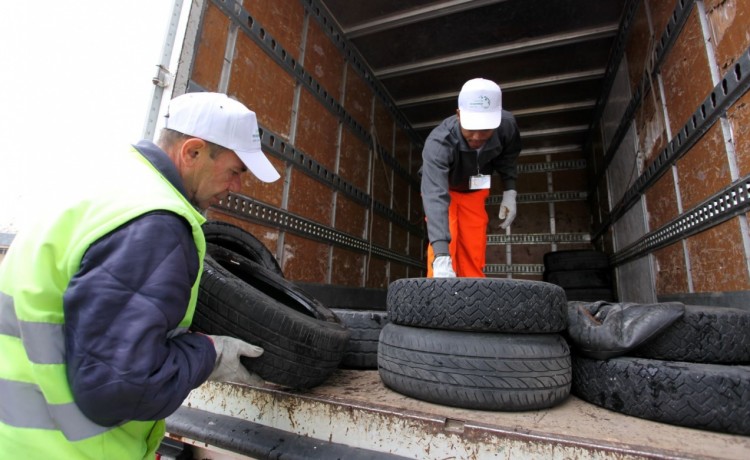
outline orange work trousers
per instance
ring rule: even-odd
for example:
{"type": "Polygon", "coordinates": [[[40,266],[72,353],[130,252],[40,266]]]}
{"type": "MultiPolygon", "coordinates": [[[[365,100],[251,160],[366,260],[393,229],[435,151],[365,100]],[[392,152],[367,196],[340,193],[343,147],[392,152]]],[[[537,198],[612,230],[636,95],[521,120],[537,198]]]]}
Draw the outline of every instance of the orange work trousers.
{"type": "MultiPolygon", "coordinates": [[[[486,259],[486,232],[489,219],[486,212],[485,202],[489,194],[489,189],[483,189],[472,192],[463,193],[450,191],[451,201],[449,207],[449,228],[451,239],[449,246],[449,251],[457,277],[485,277],[483,270],[486,259]]],[[[427,251],[427,277],[433,278],[432,264],[435,257],[431,243],[427,251]]]]}

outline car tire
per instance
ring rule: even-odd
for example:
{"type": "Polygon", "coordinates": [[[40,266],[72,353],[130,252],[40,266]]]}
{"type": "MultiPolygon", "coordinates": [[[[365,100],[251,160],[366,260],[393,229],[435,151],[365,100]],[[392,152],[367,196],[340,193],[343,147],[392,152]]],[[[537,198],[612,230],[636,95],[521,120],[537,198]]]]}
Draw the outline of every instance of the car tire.
{"type": "Polygon", "coordinates": [[[346,352],[339,367],[353,369],[377,369],[377,356],[379,337],[381,330],[387,322],[387,313],[383,311],[363,310],[331,309],[351,333],[346,352]]]}
{"type": "Polygon", "coordinates": [[[559,334],[511,334],[467,332],[417,328],[388,323],[382,329],[379,343],[378,356],[379,373],[385,385],[397,392],[418,399],[439,404],[470,409],[509,411],[518,411],[548,408],[556,405],[568,397],[572,380],[570,351],[566,342],[559,334]]]}
{"type": "Polygon", "coordinates": [[[193,321],[193,329],[207,334],[232,336],[263,348],[265,352],[258,358],[241,358],[242,364],[248,369],[268,381],[295,389],[311,388],[325,381],[338,367],[344,355],[350,333],[331,311],[289,284],[284,284],[284,280],[263,267],[241,256],[223,248],[213,247],[205,260],[203,275],[200,283],[198,301],[193,321]],[[258,278],[274,279],[280,289],[269,294],[258,288],[258,278]]]}
{"type": "Polygon", "coordinates": [[[202,225],[205,238],[207,243],[213,244],[230,250],[268,269],[281,276],[284,276],[282,270],[273,254],[267,248],[263,243],[250,233],[241,228],[222,221],[208,221],[202,225]]]}
{"type": "Polygon", "coordinates": [[[405,326],[476,332],[531,333],[556,333],[565,330],[567,325],[567,307],[565,294],[562,288],[546,282],[497,278],[404,278],[393,282],[388,286],[387,303],[389,322],[405,326]]]}
{"type": "Polygon", "coordinates": [[[734,434],[750,435],[750,367],[654,360],[630,357],[620,357],[607,360],[599,360],[573,356],[573,394],[590,403],[618,412],[663,423],[734,434]]]}

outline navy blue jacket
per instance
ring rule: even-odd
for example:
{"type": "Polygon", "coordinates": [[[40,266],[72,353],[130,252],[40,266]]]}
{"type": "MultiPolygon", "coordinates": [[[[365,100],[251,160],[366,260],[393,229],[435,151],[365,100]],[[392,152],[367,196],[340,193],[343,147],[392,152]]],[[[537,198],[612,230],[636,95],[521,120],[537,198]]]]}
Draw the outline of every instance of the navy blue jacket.
{"type": "MultiPolygon", "coordinates": [[[[159,420],[171,414],[179,407],[190,391],[204,382],[213,369],[216,357],[214,346],[209,338],[200,334],[188,333],[169,337],[184,316],[199,268],[199,258],[189,225],[184,219],[168,211],[157,211],[139,217],[118,228],[91,245],[83,257],[79,272],[73,276],[63,298],[65,319],[65,348],[69,382],[76,403],[87,417],[99,425],[110,426],[133,420],[159,420]]],[[[163,151],[150,141],[142,141],[134,146],[145,157],[179,190],[185,194],[181,179],[175,166],[163,151]]],[[[135,177],[133,187],[138,186],[135,177]]]]}

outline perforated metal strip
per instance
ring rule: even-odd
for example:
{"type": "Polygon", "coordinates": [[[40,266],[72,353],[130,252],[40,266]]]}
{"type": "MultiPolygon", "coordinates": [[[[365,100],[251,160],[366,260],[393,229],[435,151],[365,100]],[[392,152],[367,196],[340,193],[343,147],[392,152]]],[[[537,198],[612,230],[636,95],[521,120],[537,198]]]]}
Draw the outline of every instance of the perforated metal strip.
{"type": "Polygon", "coordinates": [[[641,239],[615,254],[612,258],[613,265],[619,265],[643,256],[658,249],[665,247],[687,237],[710,228],[750,209],[750,174],[714,196],[657,230],[646,235],[641,239]]]}
{"type": "Polygon", "coordinates": [[[487,235],[487,245],[513,244],[535,244],[568,243],[587,243],[591,241],[590,235],[586,233],[562,233],[558,234],[513,234],[509,235],[495,234],[487,235]]]}
{"type": "Polygon", "coordinates": [[[313,159],[283,140],[279,136],[267,129],[261,127],[261,141],[265,151],[269,152],[282,159],[295,165],[308,175],[332,188],[341,192],[354,201],[368,207],[372,204],[374,211],[407,230],[412,234],[424,238],[424,232],[423,227],[411,224],[406,218],[400,215],[384,204],[377,201],[373,201],[372,197],[313,159]]]}
{"type": "Polygon", "coordinates": [[[581,159],[577,160],[568,160],[551,162],[518,164],[518,173],[532,173],[549,172],[567,170],[585,169],[587,164],[586,160],[581,159]]]}
{"type": "MultiPolygon", "coordinates": [[[[562,191],[558,192],[530,193],[518,194],[515,200],[519,203],[539,203],[579,201],[587,201],[588,193],[584,191],[562,191]]],[[[502,195],[491,195],[486,201],[486,205],[500,205],[502,200],[502,195]]]]}
{"type": "Polygon", "coordinates": [[[599,229],[594,232],[594,239],[599,238],[607,229],[610,225],[624,215],[633,205],[637,203],[641,195],[653,184],[707,132],[719,118],[725,114],[727,109],[744,95],[750,87],[750,49],[744,52],[724,76],[721,81],[707,97],[694,113],[689,121],[677,134],[668,145],[626,192],[599,229]]]}
{"type": "Polygon", "coordinates": [[[227,199],[221,201],[217,208],[240,217],[312,239],[364,253],[371,253],[381,258],[424,269],[423,261],[418,260],[376,245],[362,239],[292,214],[288,212],[238,194],[230,193],[227,199]]]}
{"type": "MultiPolygon", "coordinates": [[[[332,95],[328,93],[320,83],[309,73],[243,8],[237,13],[233,8],[236,2],[229,0],[212,0],[212,3],[231,19],[263,50],[310,92],[326,108],[343,123],[349,127],[353,133],[369,146],[373,145],[372,139],[367,130],[356,121],[332,95]]],[[[418,188],[418,182],[399,164],[397,160],[384,149],[379,147],[377,152],[390,167],[414,188],[418,188]]]]}
{"type": "Polygon", "coordinates": [[[484,272],[486,275],[513,274],[540,275],[544,272],[544,264],[489,264],[485,265],[484,272]]]}

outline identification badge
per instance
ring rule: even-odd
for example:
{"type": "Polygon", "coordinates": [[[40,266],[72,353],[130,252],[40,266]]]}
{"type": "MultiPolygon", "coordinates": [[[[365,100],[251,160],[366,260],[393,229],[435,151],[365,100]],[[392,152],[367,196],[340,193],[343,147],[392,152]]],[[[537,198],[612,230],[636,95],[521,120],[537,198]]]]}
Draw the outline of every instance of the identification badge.
{"type": "Polygon", "coordinates": [[[476,175],[470,177],[470,190],[490,189],[491,175],[476,175]]]}

